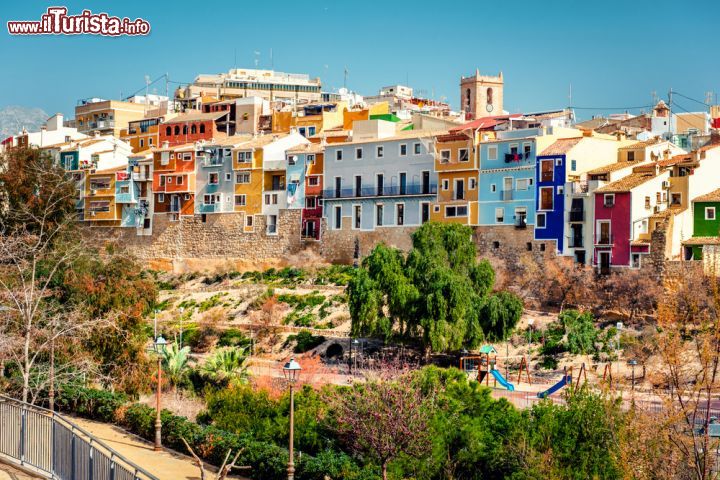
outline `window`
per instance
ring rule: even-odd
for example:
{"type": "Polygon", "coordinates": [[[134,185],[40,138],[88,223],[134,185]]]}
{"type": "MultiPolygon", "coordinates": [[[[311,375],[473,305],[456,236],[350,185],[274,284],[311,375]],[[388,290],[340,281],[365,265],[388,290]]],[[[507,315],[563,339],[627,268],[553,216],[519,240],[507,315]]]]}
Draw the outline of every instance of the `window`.
{"type": "Polygon", "coordinates": [[[185,193],[187,194],[184,194],[184,200],[190,200],[191,196],[189,193],[185,193]]]}
{"type": "Polygon", "coordinates": [[[139,145],[140,147],[144,147],[144,139],[141,138],[139,141],[139,145]]]}
{"type": "Polygon", "coordinates": [[[546,249],[545,243],[540,243],[539,248],[540,246],[540,251],[543,251],[543,253],[546,249]]]}
{"type": "Polygon", "coordinates": [[[531,149],[531,144],[526,142],[526,143],[523,144],[523,151],[525,159],[529,158],[530,157],[531,149]]]}
{"type": "Polygon", "coordinates": [[[178,185],[182,185],[184,180],[183,176],[177,176],[176,180],[176,184],[178,185]]]}
{"type": "Polygon", "coordinates": [[[305,208],[310,209],[315,209],[317,205],[316,198],[317,197],[307,197],[305,200],[305,208]]]}
{"type": "Polygon", "coordinates": [[[553,193],[554,189],[551,187],[541,187],[539,196],[540,200],[540,210],[553,210],[553,193]]]}
{"type": "Polygon", "coordinates": [[[449,150],[441,150],[440,153],[440,162],[443,163],[447,163],[450,161],[451,155],[451,151],[449,150]]]}
{"type": "Polygon", "coordinates": [[[245,193],[240,195],[235,195],[234,198],[234,205],[237,206],[246,206],[246,197],[245,193]]]}
{"type": "Polygon", "coordinates": [[[209,174],[209,178],[208,183],[211,185],[217,185],[219,182],[219,173],[215,172],[209,174]]]}
{"type": "Polygon", "coordinates": [[[460,148],[458,151],[458,161],[461,162],[468,162],[469,160],[469,152],[467,148],[460,148]]]}
{"type": "Polygon", "coordinates": [[[183,125],[183,127],[182,131],[183,135],[187,135],[188,131],[187,125],[183,125]]]}
{"type": "Polygon", "coordinates": [[[151,137],[149,138],[148,139],[148,145],[151,146],[153,145],[153,138],[151,137]]]}
{"type": "Polygon", "coordinates": [[[319,184],[320,179],[319,176],[312,176],[308,177],[308,185],[311,186],[318,186],[319,184]]]}
{"type": "Polygon", "coordinates": [[[558,166],[562,166],[562,159],[559,159],[559,158],[555,160],[555,165],[558,166]]]}
{"type": "MultiPolygon", "coordinates": [[[[192,160],[192,153],[187,152],[189,153],[185,153],[182,155],[182,159],[185,161],[189,161],[192,160]]],[[[180,155],[179,153],[178,155],[180,155]]]]}
{"type": "Polygon", "coordinates": [[[362,207],[359,205],[355,205],[353,208],[353,228],[356,229],[360,229],[361,227],[362,207]]]}
{"type": "Polygon", "coordinates": [[[404,204],[397,204],[396,207],[396,224],[400,226],[404,225],[404,204]]]}
{"type": "Polygon", "coordinates": [[[715,220],[716,218],[716,208],[714,207],[705,207],[705,220],[715,220]]]}
{"type": "Polygon", "coordinates": [[[493,103],[493,92],[492,88],[488,87],[486,91],[486,104],[488,105],[492,105],[493,103]]]}
{"type": "Polygon", "coordinates": [[[564,192],[564,186],[557,186],[556,189],[557,195],[562,195],[564,192]]]}
{"type": "Polygon", "coordinates": [[[277,205],[278,201],[278,194],[265,194],[265,204],[268,205],[277,205]]]}
{"type": "Polygon", "coordinates": [[[614,206],[615,196],[614,194],[605,194],[604,197],[604,207],[612,207],[614,206]]]}
{"type": "Polygon", "coordinates": [[[681,205],[682,203],[682,194],[678,192],[679,193],[671,193],[670,200],[671,198],[671,205],[681,205]]]}
{"type": "Polygon", "coordinates": [[[158,202],[160,203],[164,203],[165,199],[165,194],[163,193],[159,193],[158,196],[158,202]]]}
{"type": "Polygon", "coordinates": [[[449,190],[449,180],[447,179],[443,179],[442,182],[442,189],[446,191],[449,190]]]}
{"type": "Polygon", "coordinates": [[[638,253],[633,253],[631,256],[631,268],[633,268],[637,269],[641,267],[641,255],[638,253]]]}
{"type": "Polygon", "coordinates": [[[496,184],[491,184],[490,187],[490,191],[492,192],[496,192],[496,184]]]}
{"type": "Polygon", "coordinates": [[[246,216],[246,227],[253,227],[253,218],[255,218],[251,215],[247,215],[249,216],[246,216]]]}
{"type": "Polygon", "coordinates": [[[204,205],[213,205],[215,204],[216,196],[211,194],[206,194],[205,196],[204,194],[204,199],[203,201],[204,205]]]}
{"type": "Polygon", "coordinates": [[[384,147],[382,146],[377,146],[376,151],[376,157],[378,158],[382,158],[384,155],[384,147]]]}
{"type": "Polygon", "coordinates": [[[167,128],[166,126],[166,136],[171,136],[172,134],[172,129],[169,125],[167,128]]]}
{"type": "Polygon", "coordinates": [[[528,251],[532,251],[532,242],[527,242],[526,245],[526,250],[528,251]]]}
{"type": "Polygon", "coordinates": [[[400,144],[399,149],[399,155],[402,156],[406,156],[407,154],[407,144],[400,144]]]}
{"type": "Polygon", "coordinates": [[[110,188],[111,179],[108,177],[99,177],[90,180],[90,188],[93,190],[99,190],[106,189],[110,188]]]}
{"type": "Polygon", "coordinates": [[[246,184],[250,183],[250,172],[238,172],[235,177],[237,185],[238,184],[246,184]]]}
{"type": "Polygon", "coordinates": [[[499,249],[500,247],[500,242],[498,241],[493,241],[493,249],[499,249]]]}
{"type": "Polygon", "coordinates": [[[495,209],[495,219],[496,223],[504,223],[504,208],[500,207],[495,209]]]}
{"type": "Polygon", "coordinates": [[[544,213],[537,213],[536,216],[536,228],[546,228],[546,214],[544,213]]]}
{"type": "Polygon", "coordinates": [[[197,132],[197,127],[194,123],[191,127],[191,134],[195,135],[197,132]]]}
{"type": "Polygon", "coordinates": [[[457,206],[445,206],[445,218],[463,217],[467,217],[467,206],[463,205],[457,206]]]}
{"type": "Polygon", "coordinates": [[[571,160],[571,171],[576,171],[577,167],[577,161],[575,160],[571,160]]]}
{"type": "Polygon", "coordinates": [[[470,178],[469,181],[469,189],[471,190],[475,190],[476,188],[476,179],[474,178],[470,178]]]}
{"type": "Polygon", "coordinates": [[[357,147],[355,151],[355,159],[358,160],[363,158],[363,150],[361,147],[357,147]]]}
{"type": "Polygon", "coordinates": [[[336,153],[336,161],[341,161],[343,158],[343,152],[342,150],[338,150],[334,153],[336,153]]]}
{"type": "Polygon", "coordinates": [[[226,181],[231,181],[232,177],[232,173],[228,172],[227,173],[226,171],[225,176],[226,181]]]}
{"type": "Polygon", "coordinates": [[[237,153],[237,161],[240,163],[246,163],[251,161],[252,157],[252,152],[242,152],[242,151],[237,153]]]}
{"type": "Polygon", "coordinates": [[[341,227],[341,217],[342,219],[341,210],[341,206],[335,206],[334,209],[334,228],[336,229],[340,229],[341,227]]]}
{"type": "Polygon", "coordinates": [[[382,226],[383,224],[384,210],[384,206],[383,204],[380,204],[376,205],[376,226],[382,226]]]}
{"type": "Polygon", "coordinates": [[[488,160],[497,160],[498,150],[497,146],[492,146],[488,147],[488,160]]]}
{"type": "Polygon", "coordinates": [[[177,124],[174,128],[174,135],[176,135],[176,136],[180,134],[180,128],[177,124]]]}
{"type": "Polygon", "coordinates": [[[316,158],[315,154],[307,154],[306,157],[306,164],[315,164],[315,160],[316,158]]]}
{"type": "Polygon", "coordinates": [[[554,177],[554,168],[552,160],[543,160],[540,162],[541,166],[540,182],[552,182],[554,177]]]}
{"type": "Polygon", "coordinates": [[[528,188],[528,179],[517,179],[516,182],[516,190],[527,190],[528,188]]]}
{"type": "Polygon", "coordinates": [[[129,194],[130,192],[129,186],[121,186],[120,189],[120,193],[123,194],[129,194]]]}
{"type": "Polygon", "coordinates": [[[454,184],[455,189],[454,194],[455,192],[454,199],[457,200],[462,200],[465,198],[464,179],[455,179],[455,186],[454,184]]]}
{"type": "Polygon", "coordinates": [[[161,187],[165,186],[166,181],[166,177],[161,175],[159,178],[159,184],[161,187]]]}
{"type": "Polygon", "coordinates": [[[308,135],[311,136],[315,135],[316,131],[316,127],[314,126],[309,126],[308,129],[308,135]]]}
{"type": "Polygon", "coordinates": [[[205,132],[205,124],[200,124],[199,128],[199,132],[202,134],[206,133],[205,132]]]}
{"type": "Polygon", "coordinates": [[[419,143],[414,143],[413,147],[413,151],[415,155],[419,155],[421,152],[421,144],[419,143]]]}
{"type": "Polygon", "coordinates": [[[635,152],[631,151],[629,151],[627,157],[627,161],[629,161],[630,162],[635,160],[635,152]]]}
{"type": "Polygon", "coordinates": [[[296,159],[298,158],[294,155],[289,155],[288,158],[288,165],[292,165],[291,166],[296,164],[296,159]]]}
{"type": "Polygon", "coordinates": [[[650,209],[651,207],[651,197],[649,196],[645,196],[645,200],[644,203],[645,209],[650,209]]]}

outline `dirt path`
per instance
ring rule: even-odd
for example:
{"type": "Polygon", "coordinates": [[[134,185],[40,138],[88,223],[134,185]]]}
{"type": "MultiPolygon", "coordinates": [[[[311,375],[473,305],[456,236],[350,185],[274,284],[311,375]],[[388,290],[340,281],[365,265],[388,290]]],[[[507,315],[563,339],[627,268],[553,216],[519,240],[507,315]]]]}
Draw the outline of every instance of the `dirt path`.
{"type": "MultiPolygon", "coordinates": [[[[123,456],[162,480],[200,480],[199,470],[190,457],[167,450],[160,452],[154,452],[152,444],[113,425],[73,417],[72,421],[123,456]]],[[[230,478],[244,479],[244,477],[234,477],[230,478]]],[[[206,465],[207,470],[211,469],[206,465]]],[[[1,475],[0,480],[4,480],[1,475]]]]}

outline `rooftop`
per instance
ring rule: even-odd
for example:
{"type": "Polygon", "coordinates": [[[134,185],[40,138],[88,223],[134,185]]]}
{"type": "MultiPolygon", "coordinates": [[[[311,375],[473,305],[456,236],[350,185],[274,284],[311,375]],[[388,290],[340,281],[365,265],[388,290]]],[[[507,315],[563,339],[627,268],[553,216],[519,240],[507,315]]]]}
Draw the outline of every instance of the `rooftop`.
{"type": "Polygon", "coordinates": [[[644,183],[657,177],[654,173],[644,172],[640,173],[633,173],[616,181],[610,183],[596,190],[596,193],[628,192],[644,183]]]}
{"type": "Polygon", "coordinates": [[[644,161],[637,161],[629,162],[625,161],[623,162],[618,162],[600,167],[587,172],[588,175],[596,175],[610,173],[624,169],[641,165],[648,162],[644,161]]]}
{"type": "Polygon", "coordinates": [[[444,130],[405,130],[398,132],[394,135],[386,137],[365,138],[358,140],[351,140],[344,142],[333,143],[333,144],[327,146],[340,146],[354,144],[376,143],[379,142],[396,141],[406,139],[429,137],[433,137],[439,135],[445,134],[448,132],[444,130]]]}
{"type": "Polygon", "coordinates": [[[692,237],[682,241],[682,245],[720,245],[720,237],[714,237],[700,236],[698,237],[692,237]]]}
{"type": "Polygon", "coordinates": [[[562,139],[557,140],[540,153],[541,156],[564,155],[575,146],[582,141],[584,137],[578,137],[574,138],[570,138],[562,139]]]}
{"type": "Polygon", "coordinates": [[[620,150],[633,150],[650,146],[658,144],[664,142],[668,142],[665,140],[663,140],[659,137],[654,137],[644,141],[640,141],[620,148],[620,150]]]}
{"type": "Polygon", "coordinates": [[[197,112],[182,114],[168,120],[163,123],[165,124],[169,124],[189,122],[200,121],[212,120],[216,120],[220,118],[229,114],[229,111],[223,111],[219,112],[215,112],[203,113],[197,112]]]}
{"type": "Polygon", "coordinates": [[[493,127],[508,120],[510,118],[518,118],[522,116],[522,114],[512,114],[510,115],[496,116],[480,118],[451,129],[450,132],[469,130],[485,129],[493,127]]]}
{"type": "Polygon", "coordinates": [[[695,202],[720,202],[720,189],[718,189],[711,192],[697,197],[692,200],[695,202]]]}
{"type": "Polygon", "coordinates": [[[287,153],[292,153],[296,154],[305,153],[322,153],[326,147],[322,145],[317,143],[311,143],[307,144],[303,144],[292,148],[287,150],[287,153]]]}

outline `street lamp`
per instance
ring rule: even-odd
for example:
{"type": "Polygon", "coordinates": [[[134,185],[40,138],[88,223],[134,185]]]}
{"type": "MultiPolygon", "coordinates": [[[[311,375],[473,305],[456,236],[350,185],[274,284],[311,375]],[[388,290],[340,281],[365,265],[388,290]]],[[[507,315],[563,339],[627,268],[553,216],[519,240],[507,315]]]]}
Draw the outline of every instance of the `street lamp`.
{"type": "Polygon", "coordinates": [[[532,342],[532,328],[534,324],[535,319],[533,318],[531,318],[527,320],[528,326],[528,347],[532,342]]]}
{"type": "Polygon", "coordinates": [[[283,366],[283,373],[286,380],[288,382],[290,394],[290,415],[289,446],[288,476],[288,480],[294,480],[294,473],[295,471],[293,455],[294,457],[294,385],[297,381],[300,375],[301,367],[295,360],[293,357],[283,366]]]}
{"type": "Polygon", "coordinates": [[[353,372],[357,372],[357,364],[358,350],[360,343],[358,339],[354,339],[353,341],[355,353],[353,363],[353,372]]]}
{"type": "Polygon", "coordinates": [[[183,343],[183,321],[184,307],[179,307],[180,317],[180,330],[179,345],[180,349],[182,349],[183,343]]]}
{"type": "Polygon", "coordinates": [[[635,367],[637,364],[637,360],[633,359],[632,359],[628,361],[628,366],[629,364],[632,368],[632,389],[634,392],[635,374],[635,367]]]}
{"type": "Polygon", "coordinates": [[[161,417],[161,389],[162,381],[161,377],[162,365],[162,357],[161,355],[163,350],[167,344],[167,342],[162,336],[158,336],[155,340],[154,344],[157,355],[157,363],[158,367],[157,380],[156,407],[155,436],[155,440],[154,451],[162,451],[161,430],[162,426],[161,417]]]}

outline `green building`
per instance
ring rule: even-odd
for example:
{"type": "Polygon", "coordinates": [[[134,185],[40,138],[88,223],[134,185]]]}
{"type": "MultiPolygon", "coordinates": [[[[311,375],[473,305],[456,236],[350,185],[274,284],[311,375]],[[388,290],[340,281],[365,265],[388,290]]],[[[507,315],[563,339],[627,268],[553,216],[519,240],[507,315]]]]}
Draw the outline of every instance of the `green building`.
{"type": "Polygon", "coordinates": [[[693,200],[693,237],[683,242],[685,260],[702,260],[704,253],[711,251],[715,254],[720,248],[720,188],[710,193],[698,197],[693,200]]]}

